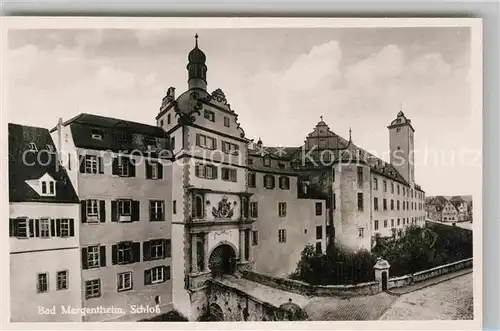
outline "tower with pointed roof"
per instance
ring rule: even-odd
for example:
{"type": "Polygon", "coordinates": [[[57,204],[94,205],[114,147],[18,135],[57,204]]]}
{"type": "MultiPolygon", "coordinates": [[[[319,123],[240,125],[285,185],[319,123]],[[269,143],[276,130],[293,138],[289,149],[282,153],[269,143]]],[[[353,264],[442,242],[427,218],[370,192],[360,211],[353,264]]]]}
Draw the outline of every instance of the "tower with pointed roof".
{"type": "Polygon", "coordinates": [[[390,157],[390,162],[398,171],[412,188],[414,185],[415,180],[414,177],[414,133],[415,131],[411,123],[411,120],[406,117],[402,110],[400,110],[395,118],[388,127],[389,131],[390,157]]]}
{"type": "Polygon", "coordinates": [[[188,89],[200,88],[201,89],[206,90],[207,86],[206,73],[207,75],[206,57],[204,53],[198,46],[198,33],[195,36],[195,46],[190,52],[188,56],[188,63],[187,67],[188,73],[188,89]]]}

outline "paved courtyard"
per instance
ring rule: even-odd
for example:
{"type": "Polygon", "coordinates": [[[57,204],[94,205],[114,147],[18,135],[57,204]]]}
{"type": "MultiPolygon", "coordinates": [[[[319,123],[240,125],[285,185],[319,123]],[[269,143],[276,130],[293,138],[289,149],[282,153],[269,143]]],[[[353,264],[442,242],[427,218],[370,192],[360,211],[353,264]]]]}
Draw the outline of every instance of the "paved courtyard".
{"type": "Polygon", "coordinates": [[[472,272],[468,274],[413,292],[400,296],[381,318],[383,320],[456,320],[473,319],[473,281],[472,272]]]}

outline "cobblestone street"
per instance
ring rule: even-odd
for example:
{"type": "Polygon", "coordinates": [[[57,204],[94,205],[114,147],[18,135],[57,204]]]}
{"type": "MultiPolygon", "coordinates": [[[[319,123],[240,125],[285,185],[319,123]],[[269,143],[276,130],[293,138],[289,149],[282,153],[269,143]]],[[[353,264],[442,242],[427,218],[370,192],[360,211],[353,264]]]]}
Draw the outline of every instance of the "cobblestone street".
{"type": "Polygon", "coordinates": [[[458,320],[473,319],[473,274],[471,273],[410,293],[402,295],[395,302],[385,313],[381,318],[383,320],[458,320]]]}

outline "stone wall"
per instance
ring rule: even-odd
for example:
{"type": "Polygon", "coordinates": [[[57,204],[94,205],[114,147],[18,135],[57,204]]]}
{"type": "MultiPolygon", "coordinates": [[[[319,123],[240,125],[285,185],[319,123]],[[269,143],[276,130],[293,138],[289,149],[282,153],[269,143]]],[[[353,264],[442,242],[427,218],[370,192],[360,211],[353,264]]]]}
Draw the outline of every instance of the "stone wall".
{"type": "Polygon", "coordinates": [[[468,268],[472,268],[473,264],[473,258],[469,258],[448,264],[440,266],[430,269],[418,272],[400,277],[394,278],[390,278],[388,282],[388,288],[394,288],[403,287],[408,285],[417,283],[433,278],[453,272],[464,269],[468,268]]]}
{"type": "Polygon", "coordinates": [[[325,286],[317,285],[313,285],[300,281],[283,278],[274,277],[260,274],[250,271],[243,271],[242,274],[244,278],[275,288],[307,296],[342,296],[365,295],[370,295],[379,293],[381,289],[379,282],[374,282],[362,283],[354,285],[329,285],[325,286]]]}
{"type": "Polygon", "coordinates": [[[244,292],[234,288],[226,286],[216,281],[209,281],[209,287],[208,302],[212,305],[217,305],[222,311],[224,321],[274,321],[278,320],[279,312],[279,308],[269,303],[260,300],[244,292]]]}

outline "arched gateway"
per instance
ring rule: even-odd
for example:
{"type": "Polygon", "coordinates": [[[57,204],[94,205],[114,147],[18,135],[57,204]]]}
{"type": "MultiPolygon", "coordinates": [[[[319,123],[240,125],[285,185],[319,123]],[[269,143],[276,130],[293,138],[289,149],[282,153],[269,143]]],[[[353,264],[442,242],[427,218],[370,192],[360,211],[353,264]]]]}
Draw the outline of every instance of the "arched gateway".
{"type": "Polygon", "coordinates": [[[236,267],[236,253],[232,246],[228,244],[220,244],[214,248],[210,256],[209,261],[209,267],[212,272],[219,275],[224,274],[230,274],[234,272],[236,267]]]}

